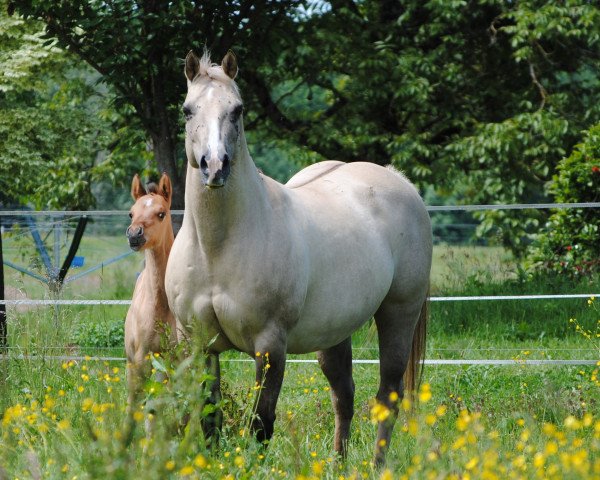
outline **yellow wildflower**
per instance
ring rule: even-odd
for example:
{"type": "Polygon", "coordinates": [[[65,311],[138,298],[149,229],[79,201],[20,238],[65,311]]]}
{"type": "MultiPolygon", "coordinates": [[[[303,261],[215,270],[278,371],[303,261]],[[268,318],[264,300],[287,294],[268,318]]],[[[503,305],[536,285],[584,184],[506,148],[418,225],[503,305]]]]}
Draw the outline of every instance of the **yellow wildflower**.
{"type": "Polygon", "coordinates": [[[85,412],[91,409],[94,403],[94,402],[91,398],[87,397],[89,398],[85,398],[82,403],[82,410],[85,412]]]}
{"type": "Polygon", "coordinates": [[[194,459],[194,464],[198,467],[204,469],[208,464],[207,460],[202,454],[198,454],[194,459]]]}
{"type": "Polygon", "coordinates": [[[192,474],[194,473],[194,469],[192,466],[188,465],[186,465],[179,470],[179,474],[183,476],[187,476],[192,474]]]}
{"type": "Polygon", "coordinates": [[[57,423],[57,426],[58,430],[66,430],[70,428],[70,421],[67,419],[63,419],[57,423]]]}
{"type": "Polygon", "coordinates": [[[385,469],[382,473],[380,479],[381,480],[393,480],[393,475],[390,469],[385,469]]]}
{"type": "Polygon", "coordinates": [[[419,392],[419,400],[424,403],[425,403],[430,400],[432,396],[430,386],[427,382],[420,387],[419,392]]]}
{"type": "Polygon", "coordinates": [[[371,412],[371,422],[375,424],[376,423],[385,421],[389,416],[391,412],[390,412],[389,408],[381,403],[376,402],[371,409],[370,414],[371,412]]]}

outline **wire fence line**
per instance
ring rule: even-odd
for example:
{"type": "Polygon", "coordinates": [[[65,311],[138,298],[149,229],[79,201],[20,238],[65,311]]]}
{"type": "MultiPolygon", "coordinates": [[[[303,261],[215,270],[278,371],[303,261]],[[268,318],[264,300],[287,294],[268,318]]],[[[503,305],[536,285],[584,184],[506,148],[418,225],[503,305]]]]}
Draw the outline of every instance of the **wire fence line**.
{"type": "MultiPolygon", "coordinates": [[[[600,202],[588,202],[586,203],[549,203],[525,204],[426,206],[429,212],[465,212],[501,210],[562,209],[585,208],[600,208],[600,202]]],[[[427,359],[425,365],[592,365],[596,364],[597,360],[558,360],[518,359],[427,359]]],[[[481,301],[498,301],[517,300],[521,301],[542,300],[571,299],[600,297],[598,293],[583,294],[545,294],[511,295],[461,296],[430,297],[430,302],[481,301]]],[[[55,211],[0,210],[0,217],[11,217],[27,216],[36,218],[51,217],[55,220],[47,225],[60,224],[65,218],[78,216],[97,217],[117,217],[126,216],[129,212],[125,210],[55,211]]],[[[132,300],[44,299],[12,299],[10,300],[0,300],[0,305],[13,306],[56,306],[79,305],[83,306],[110,305],[129,306],[132,300]]],[[[87,356],[67,355],[22,355],[0,354],[0,361],[12,359],[41,359],[66,361],[71,360],[79,361],[91,359],[87,356]]],[[[125,357],[109,356],[90,358],[94,360],[105,361],[125,361],[125,357]]],[[[379,360],[355,359],[352,363],[359,364],[378,364],[379,360]]],[[[289,359],[288,363],[316,363],[316,360],[306,359],[289,359]]],[[[223,359],[232,362],[251,362],[251,359],[223,359]]],[[[184,210],[172,210],[172,215],[183,215],[184,210]]]]}
{"type": "MultiPolygon", "coordinates": [[[[505,348],[487,347],[476,348],[468,347],[440,348],[427,348],[428,353],[443,352],[520,352],[518,353],[527,352],[549,352],[573,352],[594,353],[597,351],[593,348],[555,348],[525,347],[522,346],[518,347],[505,348]]],[[[105,351],[114,352],[124,347],[93,346],[95,347],[77,346],[66,346],[44,346],[42,347],[36,346],[35,351],[41,350],[46,351],[58,350],[62,351],[74,349],[78,351],[81,350],[105,351]]],[[[379,349],[377,345],[370,347],[358,347],[353,345],[352,350],[354,352],[360,351],[378,353],[379,349]]],[[[4,349],[8,351],[22,352],[28,349],[21,346],[5,346],[4,349]]]]}
{"type": "MultiPolygon", "coordinates": [[[[600,362],[596,360],[587,360],[583,359],[571,360],[560,360],[556,359],[552,360],[526,359],[424,359],[424,365],[447,365],[462,366],[466,365],[483,366],[575,366],[597,365],[600,362]]],[[[123,362],[127,361],[125,357],[111,356],[55,355],[10,355],[0,353],[0,361],[19,360],[39,360],[60,361],[64,362],[69,361],[101,361],[110,362],[114,361],[123,362]]],[[[318,364],[318,359],[287,359],[285,363],[292,364],[318,364]]],[[[352,363],[356,365],[362,364],[367,365],[379,365],[379,360],[375,359],[353,359],[352,363]]],[[[251,358],[245,359],[230,359],[221,359],[222,362],[233,363],[251,363],[255,361],[251,358]]]]}
{"type": "MultiPolygon", "coordinates": [[[[495,295],[473,296],[462,296],[432,297],[428,298],[430,302],[479,301],[495,301],[518,300],[545,300],[591,298],[600,297],[600,293],[587,293],[583,294],[542,294],[520,295],[495,295]]],[[[72,300],[48,299],[11,299],[9,300],[0,300],[0,305],[15,306],[56,306],[79,305],[87,305],[91,306],[98,305],[130,305],[132,300],[94,300],[76,299],[72,300]]]]}
{"type": "MultiPolygon", "coordinates": [[[[600,202],[584,202],[580,203],[547,203],[525,204],[502,204],[494,205],[490,204],[476,205],[449,205],[427,206],[427,210],[431,212],[442,211],[474,211],[497,210],[516,210],[539,209],[556,209],[579,208],[600,208],[600,202]]],[[[123,216],[128,214],[129,210],[97,210],[47,211],[8,210],[0,211],[0,217],[5,216],[26,216],[37,217],[50,216],[54,217],[77,216],[123,216]]],[[[185,214],[183,210],[172,210],[170,214],[177,215],[185,214]]]]}

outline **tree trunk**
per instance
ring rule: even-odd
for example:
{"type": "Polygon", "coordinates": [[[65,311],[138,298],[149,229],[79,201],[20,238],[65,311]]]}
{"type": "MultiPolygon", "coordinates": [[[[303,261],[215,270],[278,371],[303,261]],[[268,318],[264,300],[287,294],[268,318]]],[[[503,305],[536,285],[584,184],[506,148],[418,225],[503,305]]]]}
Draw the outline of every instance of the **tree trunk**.
{"type": "MultiPolygon", "coordinates": [[[[170,177],[173,189],[171,210],[184,210],[185,181],[185,176],[187,161],[183,159],[183,165],[180,167],[181,160],[178,161],[174,141],[167,135],[157,135],[153,134],[152,136],[155,161],[160,172],[166,172],[170,177]]],[[[172,221],[175,235],[179,231],[182,221],[182,215],[172,215],[172,221]]]]}
{"type": "MultiPolygon", "coordinates": [[[[150,100],[147,105],[150,111],[146,112],[146,117],[151,118],[152,126],[151,132],[153,143],[154,156],[160,173],[165,172],[170,177],[173,188],[172,205],[172,210],[183,210],[185,194],[185,179],[187,160],[177,158],[178,126],[177,119],[172,117],[169,113],[164,95],[165,85],[160,75],[151,76],[150,89],[150,100]]],[[[182,216],[177,215],[172,217],[174,231],[176,235],[181,226],[182,216]]]]}

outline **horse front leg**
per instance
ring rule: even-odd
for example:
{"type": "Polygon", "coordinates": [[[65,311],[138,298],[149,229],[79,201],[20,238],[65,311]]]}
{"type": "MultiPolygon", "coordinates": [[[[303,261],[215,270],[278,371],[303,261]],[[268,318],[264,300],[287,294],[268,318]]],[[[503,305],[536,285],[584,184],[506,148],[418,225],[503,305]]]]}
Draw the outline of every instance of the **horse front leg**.
{"type": "Polygon", "coordinates": [[[206,368],[209,374],[213,377],[212,381],[208,384],[209,394],[204,402],[204,406],[209,405],[213,406],[212,410],[202,418],[202,429],[208,444],[213,444],[217,434],[220,430],[222,426],[223,416],[222,412],[219,406],[222,398],[221,391],[219,354],[208,354],[205,361],[206,368]]]}
{"type": "Polygon", "coordinates": [[[251,428],[258,441],[262,443],[268,442],[272,437],[274,429],[274,424],[276,416],[275,411],[278,398],[282,385],[285,367],[286,354],[284,348],[277,350],[270,350],[266,349],[262,351],[257,349],[255,356],[256,378],[256,384],[259,394],[255,404],[256,417],[252,421],[251,428]]]}

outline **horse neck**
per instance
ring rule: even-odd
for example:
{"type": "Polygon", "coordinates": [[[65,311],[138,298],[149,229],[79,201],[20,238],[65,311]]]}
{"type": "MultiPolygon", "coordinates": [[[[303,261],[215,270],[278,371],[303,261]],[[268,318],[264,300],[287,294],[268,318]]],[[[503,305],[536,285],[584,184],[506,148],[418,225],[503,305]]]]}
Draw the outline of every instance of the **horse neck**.
{"type": "Polygon", "coordinates": [[[253,228],[260,228],[265,218],[264,213],[268,207],[268,196],[262,179],[248,151],[242,129],[237,157],[233,160],[233,168],[225,186],[218,190],[212,191],[201,185],[199,170],[188,167],[188,174],[186,184],[186,216],[191,215],[195,224],[199,241],[208,252],[219,251],[229,238],[236,238],[235,231],[243,231],[248,235],[253,228]]]}
{"type": "MultiPolygon", "coordinates": [[[[156,244],[154,248],[145,250],[145,279],[154,295],[156,303],[165,306],[167,305],[165,290],[165,272],[168,258],[174,239],[172,228],[171,229],[170,224],[166,226],[162,240],[156,244]]],[[[164,220],[164,222],[172,222],[169,215],[164,220]]]]}

